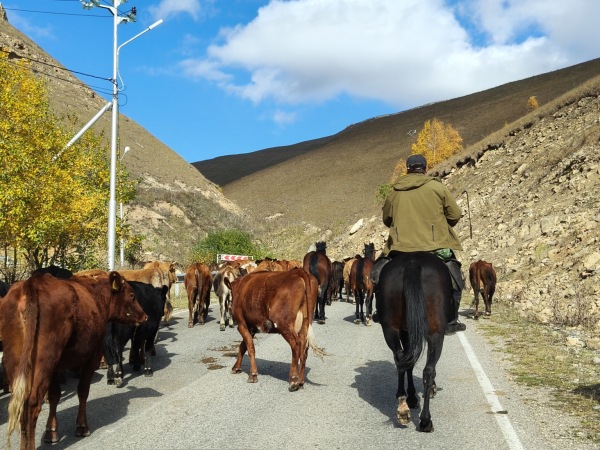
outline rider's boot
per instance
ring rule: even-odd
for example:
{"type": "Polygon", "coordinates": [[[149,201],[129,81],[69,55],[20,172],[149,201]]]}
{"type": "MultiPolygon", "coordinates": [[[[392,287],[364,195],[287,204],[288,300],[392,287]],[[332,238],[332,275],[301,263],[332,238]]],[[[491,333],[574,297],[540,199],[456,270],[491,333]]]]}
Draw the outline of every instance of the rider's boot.
{"type": "Polygon", "coordinates": [[[453,293],[453,308],[452,310],[454,314],[453,320],[448,323],[446,330],[445,335],[452,335],[457,332],[466,330],[466,325],[458,321],[458,315],[460,304],[461,297],[462,293],[461,291],[453,293]]]}

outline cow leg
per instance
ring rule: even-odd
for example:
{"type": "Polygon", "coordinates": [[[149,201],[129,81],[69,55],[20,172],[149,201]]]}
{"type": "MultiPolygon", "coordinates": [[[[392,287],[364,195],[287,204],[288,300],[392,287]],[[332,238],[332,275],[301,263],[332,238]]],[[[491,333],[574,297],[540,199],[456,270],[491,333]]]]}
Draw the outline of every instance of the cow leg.
{"type": "Polygon", "coordinates": [[[227,303],[227,310],[229,327],[232,328],[234,327],[233,317],[232,310],[232,298],[233,297],[229,296],[226,305],[227,303]]]}
{"type": "Polygon", "coordinates": [[[35,374],[32,374],[34,378],[31,391],[28,398],[26,399],[21,417],[21,449],[34,450],[35,448],[35,431],[38,417],[41,410],[43,399],[49,387],[50,381],[47,377],[44,377],[40,380],[36,379],[35,374]]]}
{"type": "Polygon", "coordinates": [[[292,350],[292,360],[289,375],[289,388],[290,392],[298,391],[299,387],[298,365],[301,350],[300,346],[302,342],[295,332],[293,324],[291,326],[287,329],[281,329],[280,333],[289,344],[292,350]]]}
{"type": "MultiPolygon", "coordinates": [[[[121,387],[123,379],[123,354],[125,342],[117,342],[115,346],[116,348],[116,365],[115,363],[116,368],[114,376],[114,383],[117,387],[121,387]]],[[[130,357],[132,352],[135,359],[137,356],[134,350],[133,351],[133,344],[130,353],[130,357]]]]}
{"type": "Polygon", "coordinates": [[[193,289],[192,292],[188,292],[188,303],[189,315],[188,328],[192,328],[194,325],[194,313],[196,309],[195,305],[196,305],[195,301],[197,289],[193,289]]]}
{"type": "Polygon", "coordinates": [[[238,354],[238,358],[231,371],[232,374],[238,374],[242,373],[242,369],[241,368],[243,357],[247,350],[246,342],[243,339],[239,346],[238,354]]]}
{"type": "Polygon", "coordinates": [[[308,352],[307,338],[308,332],[308,318],[305,318],[299,335],[300,343],[299,351],[300,349],[300,357],[299,378],[298,383],[299,389],[303,389],[305,381],[305,369],[308,352]]]}
{"type": "Polygon", "coordinates": [[[57,373],[53,373],[48,392],[49,416],[47,421],[45,435],[44,433],[43,441],[47,443],[54,443],[58,442],[57,419],[56,415],[57,409],[57,405],[61,396],[61,391],[59,379],[57,373]]]}
{"type": "Polygon", "coordinates": [[[220,321],[220,331],[225,331],[225,324],[226,304],[226,297],[225,295],[221,295],[220,297],[219,295],[219,300],[221,316],[220,321]]]}
{"type": "Polygon", "coordinates": [[[142,352],[145,348],[145,357],[144,361],[145,367],[145,374],[144,372],[145,377],[152,377],[153,373],[151,367],[151,353],[153,345],[151,340],[146,340],[143,346],[142,347],[142,352]]]}
{"type": "Polygon", "coordinates": [[[134,338],[133,340],[132,338],[131,348],[134,355],[133,367],[133,371],[140,371],[141,367],[141,361],[140,352],[142,344],[141,340],[138,338],[134,338]]]}
{"type": "Polygon", "coordinates": [[[253,336],[248,329],[245,323],[240,323],[238,320],[238,329],[243,339],[244,346],[240,345],[238,359],[231,372],[237,373],[241,372],[241,364],[243,355],[247,350],[250,360],[250,373],[248,379],[248,383],[255,383],[259,380],[257,378],[258,372],[255,357],[255,349],[253,341],[253,336]]]}
{"type": "Polygon", "coordinates": [[[81,437],[86,437],[90,435],[90,433],[87,422],[86,409],[86,405],[89,394],[91,380],[95,370],[96,365],[100,355],[94,355],[89,361],[82,366],[81,375],[77,390],[79,402],[78,414],[76,421],[76,436],[81,437]]]}
{"type": "Polygon", "coordinates": [[[475,304],[475,308],[474,319],[477,320],[478,320],[478,313],[479,295],[479,290],[475,290],[475,298],[474,300],[475,304]]]}

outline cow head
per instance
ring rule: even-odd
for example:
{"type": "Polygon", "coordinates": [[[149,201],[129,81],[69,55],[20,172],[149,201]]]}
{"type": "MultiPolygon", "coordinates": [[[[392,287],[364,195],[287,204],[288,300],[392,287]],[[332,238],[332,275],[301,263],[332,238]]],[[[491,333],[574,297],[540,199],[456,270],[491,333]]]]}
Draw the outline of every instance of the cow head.
{"type": "Polygon", "coordinates": [[[147,320],[147,317],[137,301],[133,290],[122,276],[117,272],[110,272],[108,279],[110,285],[111,297],[109,316],[109,321],[119,323],[125,325],[133,325],[137,326],[147,320]]]}

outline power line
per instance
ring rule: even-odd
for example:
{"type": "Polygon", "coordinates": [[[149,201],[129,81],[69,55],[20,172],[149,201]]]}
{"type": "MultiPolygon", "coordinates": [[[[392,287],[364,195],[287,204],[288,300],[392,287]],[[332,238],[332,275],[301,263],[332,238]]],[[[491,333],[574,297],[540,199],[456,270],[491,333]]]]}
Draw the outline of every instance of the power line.
{"type": "Polygon", "coordinates": [[[66,13],[46,11],[31,10],[27,10],[15,8],[12,8],[4,7],[5,10],[14,11],[24,12],[39,13],[55,15],[63,15],[76,16],[91,17],[95,17],[110,18],[110,16],[104,15],[83,14],[71,13],[66,13]]]}
{"type": "MultiPolygon", "coordinates": [[[[90,77],[106,81],[113,81],[109,78],[106,78],[80,72],[65,68],[48,63],[30,58],[26,56],[19,56],[24,59],[51,67],[61,70],[66,71],[84,76],[90,77]]],[[[0,52],[6,53],[8,54],[13,53],[17,53],[15,52],[7,51],[0,48],[0,52]]],[[[73,1],[71,0],[54,0],[57,1],[73,1]]]]}

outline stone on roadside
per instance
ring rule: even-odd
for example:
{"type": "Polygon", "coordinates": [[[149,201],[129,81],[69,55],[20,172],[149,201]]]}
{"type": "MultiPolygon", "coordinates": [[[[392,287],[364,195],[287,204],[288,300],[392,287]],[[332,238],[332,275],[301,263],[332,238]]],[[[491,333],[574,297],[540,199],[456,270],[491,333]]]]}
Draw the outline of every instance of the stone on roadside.
{"type": "Polygon", "coordinates": [[[566,338],[566,345],[569,347],[574,347],[578,346],[580,341],[579,340],[576,336],[570,336],[566,338]]]}
{"type": "Polygon", "coordinates": [[[600,350],[600,338],[591,338],[586,341],[586,346],[591,349],[594,350],[600,350]]]}
{"type": "Polygon", "coordinates": [[[600,261],[600,253],[596,252],[594,252],[585,259],[584,264],[584,268],[589,271],[593,271],[597,269],[598,266],[600,261]]]}
{"type": "Polygon", "coordinates": [[[350,235],[354,234],[355,233],[363,226],[364,222],[365,221],[361,218],[359,221],[354,224],[350,230],[350,235]]]}

